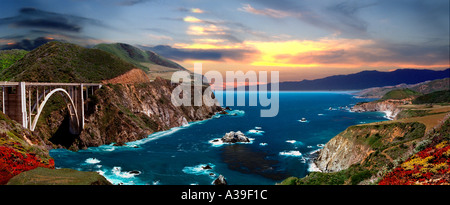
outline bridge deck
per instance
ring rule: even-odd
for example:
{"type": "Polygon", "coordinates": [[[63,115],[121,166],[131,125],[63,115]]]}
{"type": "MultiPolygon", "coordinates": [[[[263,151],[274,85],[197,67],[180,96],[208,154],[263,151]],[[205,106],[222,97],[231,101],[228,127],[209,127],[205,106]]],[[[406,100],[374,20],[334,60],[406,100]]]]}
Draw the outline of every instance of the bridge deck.
{"type": "MultiPolygon", "coordinates": [[[[25,85],[28,86],[77,86],[81,85],[88,86],[99,86],[103,84],[99,83],[58,83],[40,82],[25,82],[25,85]]],[[[6,86],[4,87],[13,86],[18,86],[19,84],[19,82],[12,82],[4,81],[0,81],[0,86],[6,86]]]]}

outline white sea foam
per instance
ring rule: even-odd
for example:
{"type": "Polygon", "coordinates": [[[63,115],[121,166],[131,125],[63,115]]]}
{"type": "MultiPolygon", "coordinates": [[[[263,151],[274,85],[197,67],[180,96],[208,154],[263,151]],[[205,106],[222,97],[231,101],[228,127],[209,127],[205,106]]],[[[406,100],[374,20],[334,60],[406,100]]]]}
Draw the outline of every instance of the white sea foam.
{"type": "Polygon", "coordinates": [[[113,184],[117,185],[121,184],[126,185],[144,185],[147,183],[140,181],[136,176],[140,174],[137,174],[131,173],[127,171],[122,171],[122,167],[116,166],[111,169],[104,168],[104,169],[95,171],[105,177],[107,180],[113,184]]]}
{"type": "Polygon", "coordinates": [[[320,114],[322,113],[318,114],[318,116],[323,116],[325,114],[320,114]]]}
{"type": "Polygon", "coordinates": [[[95,158],[89,158],[85,160],[85,163],[92,164],[96,164],[101,162],[101,161],[95,158]]]}
{"type": "Polygon", "coordinates": [[[317,166],[314,162],[311,162],[309,163],[308,172],[322,172],[317,166]]]}
{"type": "Polygon", "coordinates": [[[245,111],[241,110],[231,110],[233,111],[228,111],[228,115],[235,116],[243,116],[245,115],[245,111]]]}
{"type": "Polygon", "coordinates": [[[261,130],[252,129],[248,131],[247,132],[247,133],[261,135],[265,132],[261,130]]]}
{"type": "Polygon", "coordinates": [[[211,171],[214,169],[215,165],[211,163],[207,163],[209,164],[201,164],[194,166],[187,166],[182,169],[183,172],[187,174],[200,175],[207,175],[211,177],[214,177],[216,174],[213,172],[211,171]],[[205,169],[203,168],[207,166],[211,167],[211,169],[205,169]],[[212,173],[213,175],[210,174],[212,173]]]}
{"type": "Polygon", "coordinates": [[[252,144],[255,139],[256,138],[247,138],[251,141],[249,142],[243,142],[229,143],[223,142],[221,138],[217,138],[213,139],[207,142],[209,143],[214,147],[219,147],[223,145],[232,144],[252,144]]]}
{"type": "Polygon", "coordinates": [[[259,126],[255,127],[255,129],[260,130],[263,128],[261,127],[257,127],[259,126]]]}
{"type": "Polygon", "coordinates": [[[302,153],[301,152],[296,150],[291,150],[293,151],[284,151],[279,153],[279,155],[286,156],[301,157],[302,155],[302,153]]]}
{"type": "Polygon", "coordinates": [[[267,146],[267,143],[259,143],[260,146],[267,146]]]}
{"type": "Polygon", "coordinates": [[[287,140],[285,141],[292,144],[296,143],[296,140],[287,140]]]}
{"type": "Polygon", "coordinates": [[[122,172],[122,168],[120,167],[113,167],[112,172],[115,175],[122,178],[131,178],[135,176],[135,174],[131,174],[128,172],[122,172]]]}

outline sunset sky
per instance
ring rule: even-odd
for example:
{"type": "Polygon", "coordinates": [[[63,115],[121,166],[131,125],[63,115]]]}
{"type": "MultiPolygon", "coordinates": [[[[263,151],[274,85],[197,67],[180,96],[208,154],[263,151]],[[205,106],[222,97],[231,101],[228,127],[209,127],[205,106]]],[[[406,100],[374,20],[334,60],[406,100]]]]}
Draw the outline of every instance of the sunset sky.
{"type": "Polygon", "coordinates": [[[0,45],[15,43],[23,39],[33,39],[39,37],[52,38],[89,46],[101,43],[109,43],[122,42],[150,49],[179,63],[189,69],[193,69],[194,62],[203,62],[203,71],[216,70],[223,72],[229,70],[280,71],[280,81],[289,81],[318,78],[338,74],[347,74],[367,70],[389,71],[399,68],[427,68],[440,70],[449,67],[449,0],[358,0],[350,1],[328,0],[229,0],[225,1],[199,0],[168,1],[158,0],[35,0],[2,0],[0,8],[0,45]]]}

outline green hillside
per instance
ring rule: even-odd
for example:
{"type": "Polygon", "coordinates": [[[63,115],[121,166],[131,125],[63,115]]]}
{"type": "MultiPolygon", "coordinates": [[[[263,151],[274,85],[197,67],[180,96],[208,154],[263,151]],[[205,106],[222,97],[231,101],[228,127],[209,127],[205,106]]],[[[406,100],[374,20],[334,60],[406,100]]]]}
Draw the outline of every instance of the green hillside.
{"type": "Polygon", "coordinates": [[[80,82],[99,82],[106,79],[110,79],[120,75],[136,67],[107,52],[97,49],[90,49],[69,43],[55,42],[47,43],[35,49],[27,54],[20,60],[0,72],[0,81],[18,81],[41,82],[65,82],[69,83],[80,82]]]}
{"type": "Polygon", "coordinates": [[[147,72],[157,71],[159,72],[164,71],[160,66],[166,67],[166,71],[181,70],[186,70],[182,66],[155,53],[150,51],[145,51],[136,47],[127,44],[119,43],[112,44],[100,44],[95,46],[95,48],[111,53],[121,58],[121,59],[131,63],[147,72]],[[154,65],[160,65],[155,67],[154,65]]]}
{"type": "Polygon", "coordinates": [[[394,99],[402,99],[414,97],[421,95],[421,93],[408,89],[396,89],[398,90],[394,90],[390,91],[384,95],[381,99],[381,100],[394,99]]]}
{"type": "Polygon", "coordinates": [[[4,50],[0,51],[0,72],[5,69],[9,67],[16,62],[24,57],[28,52],[28,51],[18,49],[14,49],[12,50],[4,50]]]}
{"type": "Polygon", "coordinates": [[[444,90],[442,91],[438,91],[423,95],[418,97],[412,101],[414,103],[412,104],[417,104],[436,103],[450,103],[450,90],[444,90]]]}

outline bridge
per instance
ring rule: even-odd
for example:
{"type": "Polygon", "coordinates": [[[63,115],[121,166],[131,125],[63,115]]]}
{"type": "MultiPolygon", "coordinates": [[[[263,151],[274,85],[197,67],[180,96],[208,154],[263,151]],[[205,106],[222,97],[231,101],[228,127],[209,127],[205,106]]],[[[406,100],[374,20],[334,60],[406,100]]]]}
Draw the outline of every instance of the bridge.
{"type": "Polygon", "coordinates": [[[64,99],[70,114],[70,132],[73,134],[79,134],[84,128],[85,111],[88,109],[87,102],[90,96],[92,96],[97,89],[101,88],[102,84],[90,83],[54,83],[32,82],[0,82],[0,89],[1,95],[0,110],[5,114],[22,125],[23,127],[34,131],[39,118],[48,100],[55,94],[60,94],[64,99]]]}

